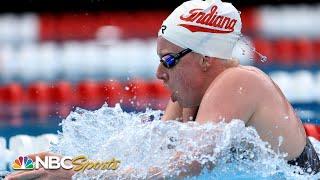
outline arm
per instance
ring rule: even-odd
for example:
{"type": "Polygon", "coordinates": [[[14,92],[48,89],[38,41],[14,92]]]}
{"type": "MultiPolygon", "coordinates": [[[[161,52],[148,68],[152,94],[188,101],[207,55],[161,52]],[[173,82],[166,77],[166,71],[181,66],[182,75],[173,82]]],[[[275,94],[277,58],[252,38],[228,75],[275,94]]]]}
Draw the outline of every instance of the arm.
{"type": "Polygon", "coordinates": [[[164,115],[163,115],[161,120],[165,121],[169,120],[173,120],[177,119],[181,120],[182,118],[182,107],[177,103],[179,102],[174,102],[170,99],[165,110],[165,111],[164,115]]]}
{"type": "Polygon", "coordinates": [[[170,99],[166,108],[165,111],[164,116],[163,114],[162,119],[163,121],[172,120],[177,120],[182,122],[186,122],[190,120],[190,118],[191,116],[194,120],[195,118],[197,113],[198,107],[190,108],[184,108],[180,106],[178,102],[174,102],[170,99]]]}

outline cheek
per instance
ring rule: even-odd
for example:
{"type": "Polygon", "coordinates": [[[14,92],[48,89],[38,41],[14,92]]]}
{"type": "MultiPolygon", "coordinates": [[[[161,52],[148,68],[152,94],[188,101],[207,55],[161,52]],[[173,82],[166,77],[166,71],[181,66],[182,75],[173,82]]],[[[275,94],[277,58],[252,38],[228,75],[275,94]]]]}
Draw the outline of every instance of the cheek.
{"type": "Polygon", "coordinates": [[[195,98],[199,98],[200,94],[201,96],[201,91],[203,83],[198,77],[192,74],[188,74],[188,75],[183,76],[183,80],[181,82],[180,87],[184,89],[182,89],[184,95],[191,99],[195,98]]]}
{"type": "Polygon", "coordinates": [[[169,81],[168,82],[169,86],[175,89],[175,91],[177,87],[179,87],[182,81],[181,73],[180,73],[176,71],[170,71],[172,72],[168,72],[169,77],[169,81]]]}
{"type": "Polygon", "coordinates": [[[190,96],[195,94],[199,89],[199,80],[196,75],[199,72],[197,72],[193,69],[189,69],[185,67],[185,68],[174,69],[176,70],[174,71],[168,72],[169,76],[169,81],[168,83],[170,87],[171,87],[173,91],[177,91],[182,95],[190,96]]]}
{"type": "Polygon", "coordinates": [[[190,91],[193,87],[193,79],[195,78],[191,76],[194,76],[190,74],[190,73],[182,71],[179,71],[176,75],[174,80],[175,82],[174,86],[178,87],[177,88],[177,90],[181,91],[181,93],[185,94],[189,94],[190,91]]]}

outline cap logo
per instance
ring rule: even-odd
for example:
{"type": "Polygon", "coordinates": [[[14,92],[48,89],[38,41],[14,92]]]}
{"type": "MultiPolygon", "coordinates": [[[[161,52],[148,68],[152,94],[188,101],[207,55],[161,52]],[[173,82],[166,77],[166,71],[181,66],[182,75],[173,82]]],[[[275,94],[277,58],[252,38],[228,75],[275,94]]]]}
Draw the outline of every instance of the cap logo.
{"type": "Polygon", "coordinates": [[[164,33],[164,32],[167,28],[167,26],[166,25],[162,25],[161,27],[161,31],[163,35],[164,33]]]}
{"type": "Polygon", "coordinates": [[[208,13],[203,12],[203,9],[193,9],[189,11],[189,14],[180,16],[180,19],[186,22],[190,22],[191,23],[187,23],[177,24],[191,31],[192,32],[199,32],[220,33],[230,33],[234,31],[234,28],[236,24],[237,20],[232,18],[220,15],[218,15],[218,7],[214,4],[211,9],[208,13]]]}

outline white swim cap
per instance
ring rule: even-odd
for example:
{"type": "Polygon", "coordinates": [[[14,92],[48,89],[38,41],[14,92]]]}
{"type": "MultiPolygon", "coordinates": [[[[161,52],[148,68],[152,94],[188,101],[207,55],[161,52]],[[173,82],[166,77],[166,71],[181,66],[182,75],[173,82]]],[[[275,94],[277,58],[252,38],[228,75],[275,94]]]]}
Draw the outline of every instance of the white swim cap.
{"type": "Polygon", "coordinates": [[[231,59],[234,46],[240,37],[242,25],[240,15],[237,9],[230,3],[221,2],[221,0],[193,0],[185,2],[174,10],[163,23],[159,31],[158,36],[162,36],[169,41],[183,48],[189,48],[198,53],[206,56],[227,59],[231,59]]]}

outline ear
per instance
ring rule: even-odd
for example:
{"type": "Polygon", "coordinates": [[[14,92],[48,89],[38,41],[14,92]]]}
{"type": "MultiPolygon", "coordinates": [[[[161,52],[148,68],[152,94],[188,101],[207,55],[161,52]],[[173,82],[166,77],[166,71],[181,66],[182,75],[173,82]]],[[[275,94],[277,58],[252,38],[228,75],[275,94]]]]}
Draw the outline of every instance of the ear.
{"type": "Polygon", "coordinates": [[[200,68],[201,66],[202,71],[205,71],[203,72],[207,71],[210,66],[210,60],[209,62],[210,58],[211,57],[206,56],[202,56],[199,63],[200,63],[200,68]]]}

